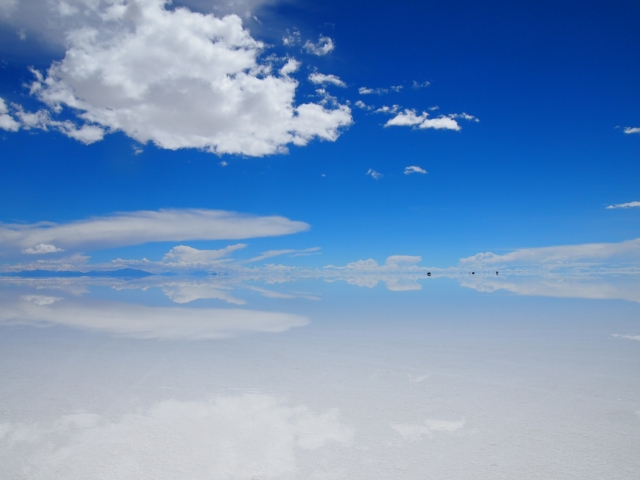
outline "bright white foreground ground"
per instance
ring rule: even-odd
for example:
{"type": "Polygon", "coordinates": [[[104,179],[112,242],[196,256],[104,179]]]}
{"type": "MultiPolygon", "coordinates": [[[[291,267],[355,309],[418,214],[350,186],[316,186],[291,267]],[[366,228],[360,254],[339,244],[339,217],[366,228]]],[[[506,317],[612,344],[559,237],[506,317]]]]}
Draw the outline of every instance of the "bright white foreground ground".
{"type": "MultiPolygon", "coordinates": [[[[638,305],[619,301],[567,300],[494,296],[470,292],[458,298],[415,292],[356,291],[356,287],[342,286],[318,302],[273,303],[271,308],[302,316],[266,317],[276,328],[249,329],[229,338],[140,337],[118,327],[109,332],[102,314],[97,329],[77,321],[41,328],[31,318],[16,326],[4,318],[0,331],[0,478],[7,479],[373,479],[562,479],[567,478],[640,479],[640,329],[638,305]]],[[[177,317],[173,326],[178,327],[190,319],[177,317]]],[[[270,300],[264,300],[256,309],[265,310],[270,300]]],[[[169,322],[163,310],[163,332],[169,322]]]]}

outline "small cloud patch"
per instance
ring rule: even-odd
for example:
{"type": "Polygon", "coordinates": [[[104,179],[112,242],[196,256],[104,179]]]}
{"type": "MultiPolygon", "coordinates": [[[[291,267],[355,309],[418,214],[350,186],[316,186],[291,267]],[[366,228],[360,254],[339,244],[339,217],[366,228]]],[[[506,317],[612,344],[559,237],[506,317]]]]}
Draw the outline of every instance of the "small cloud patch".
{"type": "Polygon", "coordinates": [[[429,173],[427,171],[418,166],[406,166],[404,170],[404,174],[407,175],[413,174],[414,173],[425,174],[429,173]]]}
{"type": "Polygon", "coordinates": [[[366,174],[377,180],[383,177],[383,174],[380,173],[372,169],[369,169],[366,174]]]}
{"type": "Polygon", "coordinates": [[[631,202],[619,204],[615,204],[607,206],[606,209],[622,209],[640,207],[640,201],[633,201],[631,202]]]}
{"type": "Polygon", "coordinates": [[[55,253],[65,251],[53,245],[47,244],[38,244],[38,245],[24,249],[21,252],[25,254],[42,254],[55,253]]]}
{"type": "Polygon", "coordinates": [[[611,334],[612,337],[625,339],[632,340],[640,341],[640,335],[627,335],[615,334],[611,334]]]}
{"type": "Polygon", "coordinates": [[[330,74],[312,73],[308,78],[312,83],[324,85],[329,84],[344,88],[347,84],[335,75],[330,74]]]}
{"type": "Polygon", "coordinates": [[[334,50],[335,46],[333,40],[329,37],[323,36],[321,35],[317,43],[315,44],[308,40],[304,45],[303,48],[307,53],[319,56],[323,56],[329,53],[334,50]]]}
{"type": "Polygon", "coordinates": [[[22,299],[40,306],[53,304],[57,301],[62,300],[62,298],[58,297],[49,296],[41,295],[22,295],[21,297],[22,299]]]}
{"type": "Polygon", "coordinates": [[[363,95],[376,94],[381,94],[388,93],[388,89],[383,88],[371,89],[373,88],[364,87],[360,87],[358,90],[359,94],[363,95]]]}

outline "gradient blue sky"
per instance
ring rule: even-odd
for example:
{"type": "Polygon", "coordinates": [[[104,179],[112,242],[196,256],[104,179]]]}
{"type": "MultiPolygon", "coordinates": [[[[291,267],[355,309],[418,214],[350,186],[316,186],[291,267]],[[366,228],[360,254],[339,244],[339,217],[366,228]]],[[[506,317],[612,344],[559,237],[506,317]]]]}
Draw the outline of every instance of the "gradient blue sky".
{"type": "MultiPolygon", "coordinates": [[[[625,127],[640,127],[640,61],[638,50],[640,7],[636,2],[506,2],[381,2],[287,1],[253,5],[250,16],[237,7],[252,37],[267,44],[260,57],[288,55],[303,63],[292,77],[299,81],[294,104],[319,101],[307,76],[315,71],[338,76],[347,87],[325,86],[341,105],[350,105],[353,121],[334,141],[314,140],[301,147],[289,145],[289,153],[260,156],[217,155],[192,148],[165,150],[150,142],[143,146],[120,131],[88,146],[53,130],[3,131],[0,142],[0,220],[5,223],[66,222],[123,211],[187,208],[221,209],[260,215],[279,215],[311,224],[310,231],[294,235],[247,240],[246,257],[270,249],[322,247],[322,255],[289,259],[288,263],[318,266],[343,263],[372,257],[381,262],[390,254],[420,255],[428,265],[447,266],[478,252],[504,253],[517,248],[600,242],[619,242],[639,237],[640,208],[606,209],[607,205],[639,200],[640,133],[624,134],[625,127]],[[382,126],[393,116],[355,107],[357,100],[378,108],[395,104],[434,116],[467,113],[480,122],[458,120],[461,131],[382,126]],[[308,40],[316,43],[321,35],[331,38],[336,48],[324,56],[310,54],[301,47],[308,40]],[[294,31],[300,32],[300,44],[286,48],[281,39],[294,31]],[[359,87],[389,89],[386,93],[361,95],[359,87]],[[402,174],[406,166],[421,166],[428,174],[402,174]],[[377,180],[366,174],[370,168],[384,175],[377,180]],[[430,85],[413,89],[413,82],[430,85]],[[390,86],[403,86],[397,93],[390,86]]],[[[45,106],[27,88],[34,79],[29,66],[45,72],[52,62],[64,58],[67,46],[38,38],[39,32],[15,12],[6,12],[2,29],[0,95],[7,104],[20,104],[29,112],[45,106]]],[[[203,248],[220,248],[230,243],[190,241],[89,253],[96,262],[125,255],[158,258],[177,243],[203,248]]],[[[216,3],[188,2],[190,9],[209,13],[216,3]]],[[[75,121],[74,111],[67,109],[62,115],[75,121]]]]}
{"type": "Polygon", "coordinates": [[[438,1],[180,0],[169,6],[160,0],[0,0],[0,465],[0,478],[177,479],[350,479],[640,478],[640,190],[640,3],[636,1],[438,1]]]}

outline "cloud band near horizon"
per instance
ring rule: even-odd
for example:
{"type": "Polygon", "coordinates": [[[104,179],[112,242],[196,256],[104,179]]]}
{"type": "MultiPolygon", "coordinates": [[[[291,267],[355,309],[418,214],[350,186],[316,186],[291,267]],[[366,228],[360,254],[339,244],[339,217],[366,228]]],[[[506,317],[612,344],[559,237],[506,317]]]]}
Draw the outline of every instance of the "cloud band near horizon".
{"type": "Polygon", "coordinates": [[[140,211],[119,213],[60,224],[41,222],[23,225],[11,224],[0,224],[0,253],[8,253],[18,251],[27,254],[43,254],[63,251],[81,251],[138,245],[151,242],[202,240],[231,240],[285,235],[309,230],[310,225],[304,222],[290,220],[281,216],[257,216],[219,210],[195,209],[164,209],[156,211],[140,211]]]}

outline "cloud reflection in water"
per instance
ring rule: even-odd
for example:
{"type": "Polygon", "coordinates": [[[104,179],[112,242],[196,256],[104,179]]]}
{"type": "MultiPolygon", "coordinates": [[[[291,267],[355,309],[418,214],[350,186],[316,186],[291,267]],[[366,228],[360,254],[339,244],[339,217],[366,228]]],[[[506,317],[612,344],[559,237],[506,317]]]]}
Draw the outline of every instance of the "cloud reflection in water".
{"type": "Polygon", "coordinates": [[[169,307],[151,307],[138,304],[74,298],[58,299],[48,302],[46,296],[23,295],[19,300],[5,300],[0,311],[0,324],[26,324],[38,326],[50,326],[55,325],[88,330],[94,330],[131,338],[176,339],[187,339],[194,340],[224,338],[247,332],[282,332],[294,327],[306,326],[309,321],[306,317],[287,313],[240,309],[195,308],[169,307]]]}

